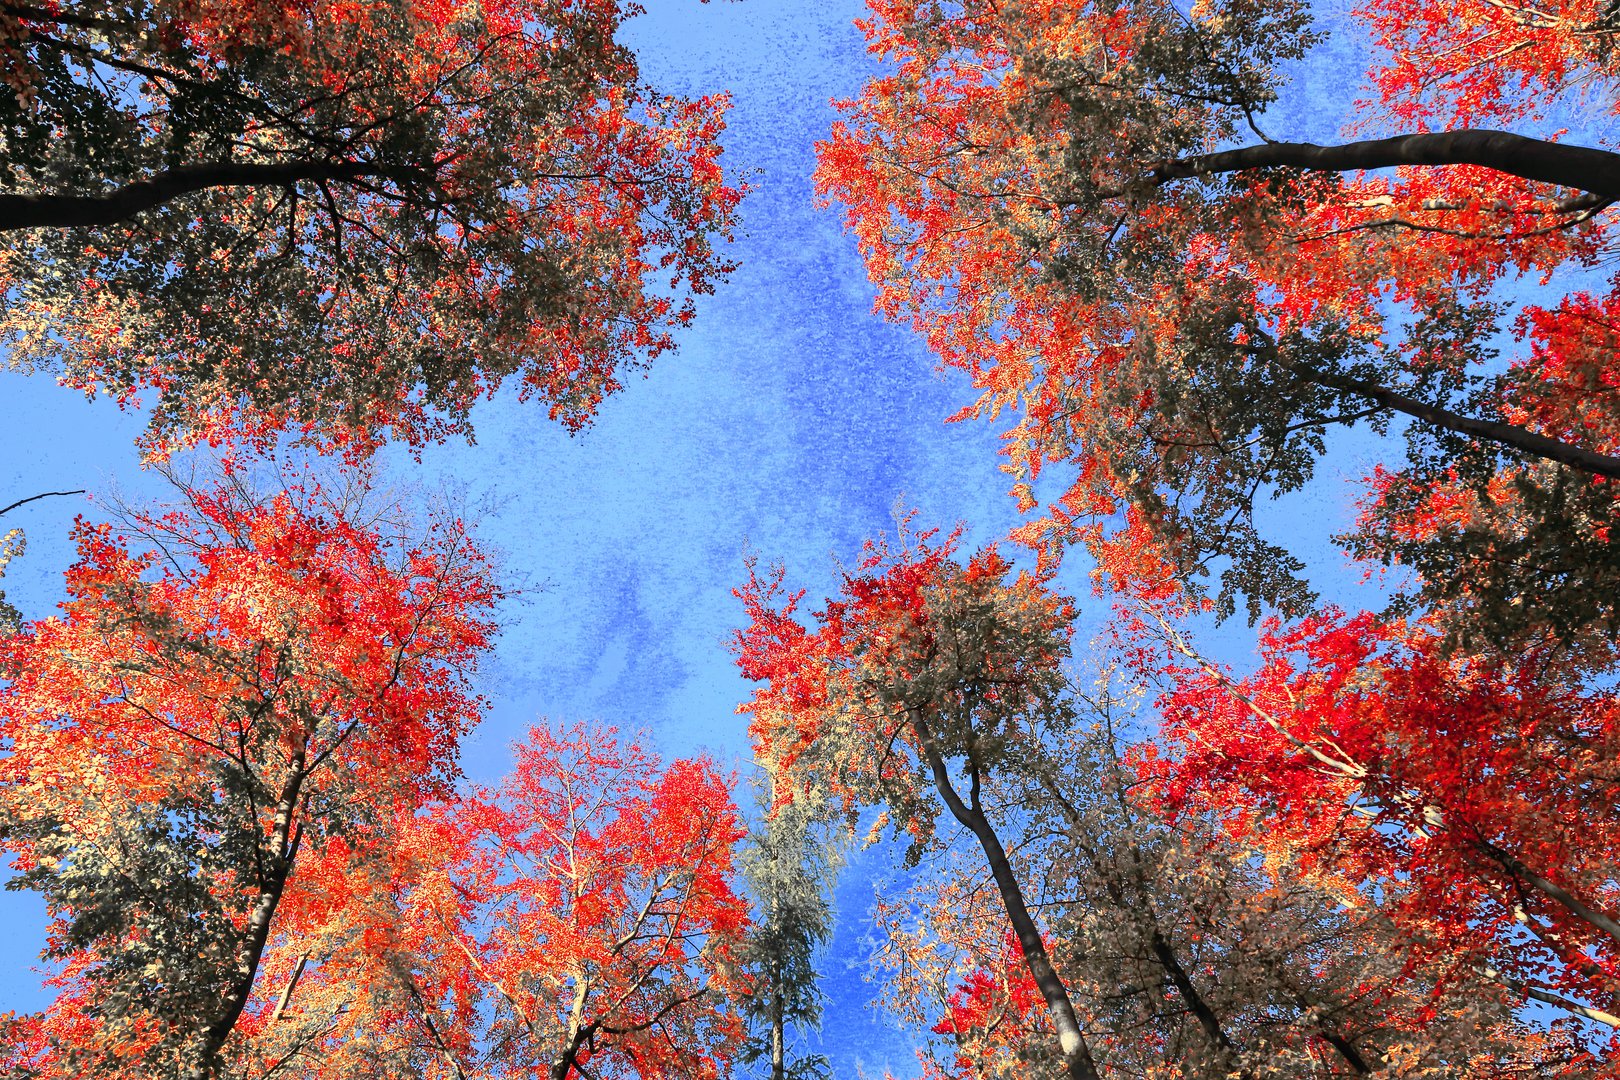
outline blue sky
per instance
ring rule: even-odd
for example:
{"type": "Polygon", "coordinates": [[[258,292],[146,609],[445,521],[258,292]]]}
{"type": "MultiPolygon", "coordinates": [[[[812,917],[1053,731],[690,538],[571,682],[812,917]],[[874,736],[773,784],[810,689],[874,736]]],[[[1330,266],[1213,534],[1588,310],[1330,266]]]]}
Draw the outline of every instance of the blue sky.
{"type": "MultiPolygon", "coordinates": [[[[745,0],[741,3],[647,0],[652,10],[627,33],[654,85],[680,93],[732,92],[727,165],[753,185],[735,252],[743,268],[719,294],[705,300],[680,349],[606,403],[591,430],[571,438],[506,394],[477,411],[478,444],[435,447],[418,463],[403,454],[386,455],[387,478],[404,485],[457,491],[483,513],[479,533],[500,551],[503,573],[526,591],[502,613],[506,627],[481,689],[492,705],[488,720],[467,744],[464,765],[473,780],[491,780],[506,768],[506,745],[538,718],[597,720],[650,731],[668,754],[704,749],[746,774],[745,722],[733,712],[749,692],[732,667],[725,643],[741,614],[729,591],[740,581],[745,550],[784,564],[814,599],[831,589],[838,559],[853,559],[862,539],[892,526],[891,510],[901,498],[931,524],[969,523],[969,544],[997,537],[1016,520],[990,428],[941,423],[967,400],[961,379],[942,377],[912,334],[870,315],[871,287],[836,215],[812,207],[812,146],[830,124],[829,98],[854,94],[870,70],[852,20],[862,7],[851,0],[745,0]]],[[[49,378],[5,374],[7,424],[0,431],[0,505],[43,490],[81,487],[138,501],[163,490],[156,478],[140,471],[132,445],[143,420],[57,387],[49,378]]],[[[874,991],[859,980],[872,944],[863,917],[891,870],[876,849],[857,856],[840,889],[839,933],[825,965],[833,1001],[823,1042],[843,1075],[915,1072],[907,1038],[864,1007],[874,991]]],[[[3,587],[27,614],[42,617],[59,598],[72,514],[96,512],[82,498],[44,500],[7,516],[3,524],[27,529],[30,552],[9,570],[3,587]]],[[[0,903],[0,1010],[35,1008],[43,1001],[31,965],[42,943],[40,906],[32,895],[2,894],[0,903]]],[[[1341,47],[1307,70],[1273,128],[1292,137],[1330,138],[1350,103],[1344,74],[1356,60],[1341,47]]],[[[1347,522],[1346,489],[1330,481],[1272,511],[1313,562],[1335,572],[1345,565],[1324,539],[1347,522]]],[[[1369,461],[1369,446],[1347,441],[1324,473],[1361,474],[1369,461]]],[[[1251,636],[1239,623],[1218,636],[1237,653],[1251,636]]],[[[1074,569],[1067,587],[1084,590],[1082,569],[1074,569]]]]}

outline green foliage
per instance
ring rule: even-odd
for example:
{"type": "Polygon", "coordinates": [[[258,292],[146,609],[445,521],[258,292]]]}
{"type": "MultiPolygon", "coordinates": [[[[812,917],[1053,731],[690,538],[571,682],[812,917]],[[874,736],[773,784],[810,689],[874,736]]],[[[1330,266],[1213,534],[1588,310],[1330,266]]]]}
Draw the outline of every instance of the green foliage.
{"type": "Polygon", "coordinates": [[[826,1080],[831,1075],[830,1062],[821,1054],[790,1055],[789,1031],[819,1028],[825,997],[818,984],[814,955],[829,939],[833,926],[830,895],[841,860],[825,791],[794,790],[781,802],[772,799],[770,788],[761,784],[759,794],[763,818],[745,841],[739,861],[750,892],[755,898],[757,917],[742,956],[751,987],[739,1006],[749,1025],[749,1035],[740,1057],[747,1064],[767,1063],[772,1080],[826,1080]]]}
{"type": "MultiPolygon", "coordinates": [[[[6,569],[10,562],[24,553],[26,545],[25,535],[21,529],[12,529],[0,538],[0,578],[4,577],[6,569]]],[[[21,626],[21,615],[14,605],[7,601],[4,591],[0,588],[0,634],[13,633],[21,626]]]]}

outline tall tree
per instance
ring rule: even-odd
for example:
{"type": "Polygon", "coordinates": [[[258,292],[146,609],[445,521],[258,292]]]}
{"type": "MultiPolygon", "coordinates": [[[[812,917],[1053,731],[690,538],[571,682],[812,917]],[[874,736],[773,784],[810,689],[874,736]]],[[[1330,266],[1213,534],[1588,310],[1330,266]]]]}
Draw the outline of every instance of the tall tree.
{"type": "Polygon", "coordinates": [[[1067,653],[1063,607],[1026,576],[1002,588],[1009,566],[991,550],[962,567],[948,561],[955,538],[931,548],[929,533],[896,553],[874,544],[810,630],[795,618],[797,600],[780,596],[780,576],[762,581],[755,574],[740,592],[751,620],[735,644],[744,675],[763,684],[750,704],[757,755],[772,768],[821,770],[831,791],[852,815],[865,806],[884,804],[894,832],[909,838],[908,865],[921,858],[943,810],[976,838],[1025,963],[1046,1008],[1067,1074],[1073,1080],[1098,1080],[1097,1066],[1068,990],[1051,963],[1048,942],[981,796],[985,774],[1005,760],[1008,731],[1020,716],[1050,708],[1062,683],[1050,659],[1067,653]]]}
{"type": "Polygon", "coordinates": [[[915,323],[947,363],[969,371],[981,396],[969,413],[1016,410],[1009,465],[1031,510],[1043,466],[1063,469],[1059,498],[1022,533],[1054,555],[1073,539],[1087,542],[1103,573],[1153,612],[1196,609],[1201,576],[1224,564],[1219,605],[1277,606],[1296,620],[1264,630],[1260,670],[1245,678],[1196,657],[1179,628],[1153,614],[1141,627],[1176,656],[1165,677],[1174,761],[1163,764],[1170,797],[1349,900],[1377,896],[1416,962],[1503,981],[1578,1043],[1614,1054],[1612,713],[1620,567],[1611,533],[1620,516],[1620,376],[1614,363],[1616,280],[1605,280],[1620,156],[1600,145],[1566,145],[1549,130],[1575,90],[1613,87],[1615,23],[1603,5],[1372,2],[1355,12],[1375,43],[1367,76],[1377,100],[1355,120],[1360,138],[1330,147],[1280,141],[1265,112],[1283,90],[1282,70],[1321,40],[1304,6],[1272,0],[1179,4],[947,3],[876,0],[868,39],[895,68],[870,83],[822,151],[822,191],[845,203],[889,314],[915,323]],[[1256,499],[1308,483],[1335,426],[1407,422],[1406,460],[1373,472],[1349,549],[1417,572],[1387,618],[1315,610],[1298,563],[1255,523],[1256,499]],[[1519,307],[1511,286],[1531,272],[1545,276],[1553,300],[1519,307]],[[1548,130],[1541,140],[1497,128],[1548,130]]]}
{"type": "Polygon", "coordinates": [[[1355,10],[1379,45],[1367,75],[1380,99],[1356,120],[1367,138],[1326,147],[1282,140],[1264,114],[1285,86],[1284,70],[1324,38],[1296,0],[1088,3],[1059,0],[870,0],[869,49],[885,63],[821,148],[820,191],[845,206],[887,316],[915,324],[946,365],[968,372],[979,398],[959,415],[1013,415],[1006,452],[1022,506],[1034,510],[1043,466],[1064,472],[1056,496],[1022,534],[1052,554],[1083,540],[1106,562],[1118,541],[1153,545],[1184,585],[1219,571],[1218,603],[1303,613],[1312,599],[1298,561],[1255,523],[1256,498],[1307,484],[1335,427],[1408,421],[1408,460],[1376,479],[1351,545],[1362,555],[1415,567],[1419,602],[1448,613],[1447,633],[1477,644],[1543,639],[1596,647],[1620,634],[1620,563],[1608,535],[1619,518],[1620,404],[1613,362],[1615,283],[1592,274],[1611,239],[1620,157],[1609,149],[1507,133],[1488,125],[1541,122],[1574,86],[1611,86],[1614,30],[1608,9],[1593,0],[1556,6],[1376,0],[1355,10]],[[1502,290],[1524,273],[1555,275],[1563,299],[1514,312],[1502,290]]]}
{"type": "Polygon", "coordinates": [[[26,1027],[23,1076],[180,1076],[200,1079],[226,1073],[244,1049],[243,1030],[263,1026],[282,987],[260,979],[268,953],[285,937],[282,908],[310,907],[313,892],[363,898],[392,852],[393,822],[449,792],[460,737],[481,715],[466,681],[488,643],[494,590],[481,557],[458,521],[441,522],[416,544],[380,536],[341,490],[312,483],[261,497],[231,474],[220,482],[186,488],[180,507],[132,514],[127,537],[107,525],[80,523],[63,613],[6,636],[0,650],[6,681],[0,692],[0,842],[19,872],[10,885],[42,895],[50,918],[46,959],[59,966],[55,1004],[26,1027]]]}
{"type": "Polygon", "coordinates": [[[13,367],[48,367],[87,392],[156,397],[150,450],[211,433],[250,405],[257,425],[304,424],[337,441],[372,441],[391,431],[414,442],[468,431],[468,409],[510,377],[569,429],[583,425],[629,370],[673,346],[672,332],[692,318],[692,296],[710,291],[732,268],[714,244],[729,237],[740,189],[725,184],[718,163],[725,99],[672,97],[648,88],[617,32],[639,6],[619,0],[494,0],[454,5],[431,0],[283,5],[146,0],[66,4],[0,2],[0,56],[13,93],[0,95],[1,338],[13,367]]]}
{"type": "Polygon", "coordinates": [[[821,785],[804,783],[798,775],[769,773],[759,789],[764,817],[749,833],[741,859],[742,871],[758,913],[743,953],[749,984],[739,1004],[749,1023],[750,1035],[741,1055],[746,1063],[766,1062],[771,1080],[823,1080],[830,1076],[830,1061],[821,1054],[793,1055],[792,1034],[819,1027],[825,998],[819,984],[814,955],[828,941],[833,929],[831,894],[840,858],[831,831],[832,808],[821,785]]]}

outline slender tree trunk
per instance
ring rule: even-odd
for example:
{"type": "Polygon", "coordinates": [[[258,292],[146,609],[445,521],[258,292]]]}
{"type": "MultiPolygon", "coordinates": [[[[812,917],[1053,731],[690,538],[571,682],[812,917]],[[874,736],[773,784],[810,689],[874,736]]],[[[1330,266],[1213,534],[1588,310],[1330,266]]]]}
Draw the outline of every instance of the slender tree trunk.
{"type": "Polygon", "coordinates": [[[940,796],[957,821],[970,830],[978,840],[989,865],[1011,925],[1018,940],[1029,971],[1048,1008],[1070,1080],[1101,1080],[1085,1040],[1069,995],[1051,963],[1041,935],[1034,922],[1000,839],[978,805],[977,792],[973,793],[971,805],[964,803],[956,790],[922,711],[912,706],[907,712],[940,796]]]}
{"type": "Polygon", "coordinates": [[[296,855],[298,836],[294,820],[303,782],[308,777],[301,752],[292,762],[292,770],[279,795],[271,833],[274,849],[260,885],[260,893],[237,951],[235,977],[226,991],[216,1016],[199,1031],[197,1045],[186,1080],[206,1080],[214,1073],[219,1053],[241,1015],[252,990],[270,931],[272,920],[282,895],[296,855]]]}
{"type": "Polygon", "coordinates": [[[551,1062],[548,1071],[549,1080],[566,1080],[571,1072],[575,1071],[576,1059],[585,1034],[583,1020],[584,1007],[589,993],[589,980],[582,974],[578,974],[575,981],[574,994],[563,1044],[560,1052],[551,1062]]]}
{"type": "Polygon", "coordinates": [[[1172,160],[1152,167],[1149,178],[1157,185],[1176,179],[1200,177],[1268,167],[1291,167],[1305,170],[1333,172],[1376,169],[1407,165],[1429,166],[1472,165],[1527,179],[1584,191],[1609,199],[1620,199],[1620,154],[1600,149],[1544,141],[1495,130],[1465,129],[1453,131],[1415,134],[1329,146],[1306,143],[1269,143],[1172,160]]]}
{"type": "MultiPolygon", "coordinates": [[[[1207,1037],[1216,1045],[1234,1056],[1239,1051],[1224,1029],[1218,1016],[1199,991],[1162,932],[1149,895],[1146,861],[1139,846],[1132,841],[1126,849],[1132,864],[1130,883],[1135,894],[1134,899],[1127,896],[1123,885],[1102,858],[1083,844],[1079,846],[1101,877],[1110,898],[1120,910],[1138,912],[1147,926],[1149,950],[1175,986],[1207,1037]]],[[[1035,772],[1037,780],[1052,798],[1072,830],[1078,830],[1084,825],[1079,811],[1058,788],[1044,767],[1035,772]]],[[[1123,815],[1129,816],[1131,809],[1116,789],[1115,796],[1123,815]]]]}
{"type": "Polygon", "coordinates": [[[771,1026],[771,1080],[785,1080],[786,1075],[785,1058],[785,1024],[783,999],[779,972],[772,993],[771,1026]]]}

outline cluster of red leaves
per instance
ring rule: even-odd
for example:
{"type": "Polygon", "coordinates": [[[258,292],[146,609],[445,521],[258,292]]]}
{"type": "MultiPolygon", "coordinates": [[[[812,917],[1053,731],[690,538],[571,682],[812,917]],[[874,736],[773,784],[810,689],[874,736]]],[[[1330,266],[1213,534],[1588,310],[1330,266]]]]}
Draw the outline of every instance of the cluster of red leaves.
{"type": "Polygon", "coordinates": [[[445,792],[460,736],[479,718],[478,700],[466,694],[466,677],[492,636],[486,614],[497,595],[460,523],[434,526],[427,542],[401,551],[346,519],[319,488],[289,491],[249,506],[226,487],[190,491],[186,509],[135,517],[131,526],[156,548],[138,554],[114,527],[81,522],[74,530],[80,559],[67,571],[64,613],[3,641],[6,780],[12,784],[45,784],[86,770],[136,796],[172,784],[178,769],[234,750],[226,741],[229,704],[255,695],[298,712],[277,717],[281,741],[337,771],[374,775],[385,789],[418,800],[445,792]]]}
{"type": "Polygon", "coordinates": [[[913,645],[926,647],[927,626],[919,624],[925,588],[933,583],[955,548],[955,533],[937,547],[929,545],[935,534],[930,532],[902,552],[894,553],[882,542],[869,542],[854,574],[844,575],[841,599],[829,601],[824,609],[811,615],[818,627],[813,631],[795,615],[805,591],[787,594],[783,586],[785,570],[779,567],[764,579],[750,562],[748,583],[733,592],[743,603],[749,625],[736,633],[733,647],[739,668],[748,680],[764,684],[740,711],[753,714],[750,730],[760,760],[787,770],[820,735],[838,696],[853,691],[852,667],[874,649],[892,656],[913,645]]]}
{"type": "MultiPolygon", "coordinates": [[[[956,1042],[955,1077],[974,1077],[993,1070],[997,1058],[1009,1059],[1023,1049],[1050,1037],[1046,1033],[1046,1007],[1029,972],[1016,938],[1009,930],[1004,937],[999,955],[984,958],[985,965],[969,973],[948,998],[945,1014],[931,1030],[956,1042]]],[[[931,1073],[938,1067],[932,1060],[924,1058],[925,1069],[931,1073]]]]}
{"type": "Polygon", "coordinates": [[[441,813],[442,861],[410,890],[405,904],[423,953],[437,957],[431,995],[458,1024],[442,1037],[460,1055],[480,1053],[492,1076],[570,1075],[724,1076],[742,1039],[741,1023],[726,1001],[739,987],[736,952],[748,927],[747,904],[735,891],[734,848],[744,833],[727,779],[706,759],[681,759],[665,765],[638,742],[604,729],[534,729],[518,747],[515,769],[498,787],[458,802],[441,813]]]}
{"type": "MultiPolygon", "coordinates": [[[[1057,657],[1036,651],[1066,645],[1066,622],[1074,613],[1066,600],[1047,592],[1040,577],[1015,569],[992,546],[977,552],[963,565],[953,560],[959,532],[941,538],[933,530],[890,544],[870,541],[854,571],[843,575],[839,593],[805,623],[796,614],[804,593],[786,594],[781,569],[763,579],[751,565],[747,584],[736,591],[750,621],[733,643],[743,675],[761,685],[741,711],[752,714],[750,731],[758,758],[774,769],[792,770],[808,750],[832,756],[834,774],[818,776],[849,809],[886,791],[897,798],[910,789],[911,758],[897,750],[918,738],[906,715],[909,708],[948,709],[968,692],[994,708],[1016,709],[1029,672],[1051,670],[1057,657]]],[[[921,838],[931,828],[928,815],[901,813],[896,825],[921,838]]],[[[947,740],[961,736],[943,720],[947,740]]]]}
{"type": "Polygon", "coordinates": [[[1149,749],[1142,762],[1171,814],[1214,815],[1233,837],[1328,884],[1351,906],[1375,901],[1405,932],[1419,961],[1437,961],[1442,970],[1489,972],[1535,998],[1609,1014],[1620,982],[1620,900],[1614,854],[1620,847],[1613,811],[1620,789],[1613,763],[1620,748],[1620,711],[1611,694],[1590,691],[1532,656],[1513,664],[1445,654],[1436,635],[1375,619],[1330,612],[1287,627],[1270,621],[1261,639],[1262,665],[1243,680],[1180,657],[1159,672],[1174,684],[1161,700],[1168,759],[1149,749]]]}
{"type": "Polygon", "coordinates": [[[1549,2],[1465,0],[1452,4],[1425,3],[1420,0],[1370,0],[1357,11],[1384,57],[1371,73],[1379,107],[1395,120],[1437,127],[1470,127],[1544,116],[1550,102],[1614,74],[1613,55],[1616,31],[1606,7],[1592,0],[1553,0],[1549,2]]]}

